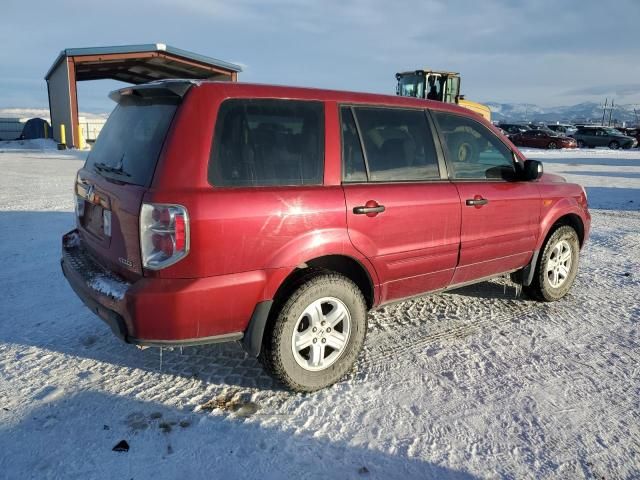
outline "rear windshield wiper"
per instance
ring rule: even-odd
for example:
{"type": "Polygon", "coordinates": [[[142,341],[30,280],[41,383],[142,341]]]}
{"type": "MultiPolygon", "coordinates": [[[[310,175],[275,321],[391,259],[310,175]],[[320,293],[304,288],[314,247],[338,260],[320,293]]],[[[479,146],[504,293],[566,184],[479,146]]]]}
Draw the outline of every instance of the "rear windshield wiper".
{"type": "Polygon", "coordinates": [[[92,165],[101,172],[106,172],[123,176],[130,177],[132,176],[129,173],[124,171],[122,162],[118,168],[106,164],[102,162],[97,162],[92,165]]]}

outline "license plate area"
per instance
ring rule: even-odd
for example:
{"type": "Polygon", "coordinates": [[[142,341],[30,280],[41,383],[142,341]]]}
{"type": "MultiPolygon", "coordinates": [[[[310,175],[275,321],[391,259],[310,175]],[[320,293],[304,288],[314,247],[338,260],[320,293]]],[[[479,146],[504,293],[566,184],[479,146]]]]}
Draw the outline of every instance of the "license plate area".
{"type": "Polygon", "coordinates": [[[84,214],[81,218],[82,225],[84,229],[93,235],[99,238],[104,238],[103,213],[103,206],[94,204],[85,201],[84,210],[84,214]]]}

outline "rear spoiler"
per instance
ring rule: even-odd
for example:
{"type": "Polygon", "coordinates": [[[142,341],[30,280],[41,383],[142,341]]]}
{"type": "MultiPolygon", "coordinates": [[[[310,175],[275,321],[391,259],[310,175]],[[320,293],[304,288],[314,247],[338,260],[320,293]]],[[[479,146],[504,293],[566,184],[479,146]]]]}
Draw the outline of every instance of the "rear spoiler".
{"type": "Polygon", "coordinates": [[[113,91],[108,96],[118,104],[123,97],[130,96],[135,96],[145,98],[155,97],[174,98],[182,98],[191,87],[199,85],[201,82],[194,80],[177,79],[175,80],[160,80],[124,88],[113,91]]]}

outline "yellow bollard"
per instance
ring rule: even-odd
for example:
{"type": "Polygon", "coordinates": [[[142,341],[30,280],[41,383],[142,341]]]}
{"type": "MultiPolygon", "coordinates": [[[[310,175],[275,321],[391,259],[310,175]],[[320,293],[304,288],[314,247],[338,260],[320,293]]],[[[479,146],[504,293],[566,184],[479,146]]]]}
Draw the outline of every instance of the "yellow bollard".
{"type": "Polygon", "coordinates": [[[82,150],[83,149],[84,149],[86,145],[82,131],[81,125],[79,123],[78,126],[78,148],[82,150]]]}
{"type": "Polygon", "coordinates": [[[44,126],[44,138],[47,139],[48,139],[48,125],[45,121],[44,126]]]}
{"type": "Polygon", "coordinates": [[[57,147],[58,147],[58,150],[62,150],[66,149],[66,138],[65,125],[61,123],[60,128],[60,142],[57,147]]]}

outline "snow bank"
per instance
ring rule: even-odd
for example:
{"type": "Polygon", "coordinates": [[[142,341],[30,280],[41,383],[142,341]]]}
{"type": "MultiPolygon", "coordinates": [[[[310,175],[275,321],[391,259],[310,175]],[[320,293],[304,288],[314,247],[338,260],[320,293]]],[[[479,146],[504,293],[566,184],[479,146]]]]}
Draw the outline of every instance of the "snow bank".
{"type": "Polygon", "coordinates": [[[18,140],[8,141],[0,141],[0,151],[32,150],[57,150],[57,143],[52,139],[44,139],[39,139],[18,140]]]}

